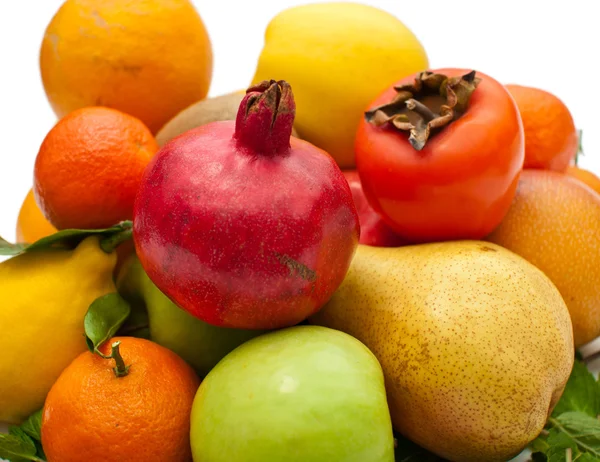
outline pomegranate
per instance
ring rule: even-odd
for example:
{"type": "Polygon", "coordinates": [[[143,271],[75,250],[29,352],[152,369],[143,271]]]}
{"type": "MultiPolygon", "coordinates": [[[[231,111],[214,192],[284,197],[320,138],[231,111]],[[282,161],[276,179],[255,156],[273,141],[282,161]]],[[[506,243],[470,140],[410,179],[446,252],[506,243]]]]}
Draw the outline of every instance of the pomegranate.
{"type": "Polygon", "coordinates": [[[358,244],[359,220],[348,183],[331,156],[309,143],[290,136],[296,107],[290,85],[284,81],[270,80],[249,88],[240,105],[236,120],[209,123],[178,136],[163,146],[146,169],[134,208],[134,241],[140,261],[151,279],[175,304],[205,322],[222,327],[253,329],[281,328],[297,324],[320,309],[328,300],[344,278],[358,244]]]}
{"type": "Polygon", "coordinates": [[[383,220],[381,216],[377,213],[369,203],[363,190],[359,175],[356,170],[348,170],[343,172],[350,187],[359,218],[360,228],[360,235],[359,244],[382,247],[397,247],[410,244],[406,240],[397,235],[383,220]]]}

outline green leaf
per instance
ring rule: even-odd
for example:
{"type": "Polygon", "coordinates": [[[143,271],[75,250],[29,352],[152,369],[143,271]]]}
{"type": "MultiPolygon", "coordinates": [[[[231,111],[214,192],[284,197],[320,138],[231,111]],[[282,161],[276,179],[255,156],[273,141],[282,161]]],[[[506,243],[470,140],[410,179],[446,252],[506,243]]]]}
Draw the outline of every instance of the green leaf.
{"type": "Polygon", "coordinates": [[[9,435],[10,435],[14,436],[26,442],[31,441],[31,439],[27,434],[21,427],[17,426],[12,426],[12,425],[8,427],[9,435]]]}
{"type": "Polygon", "coordinates": [[[26,246],[25,244],[15,244],[11,243],[0,237],[0,255],[5,256],[12,256],[21,253],[26,246]]]}
{"type": "Polygon", "coordinates": [[[89,230],[71,229],[59,231],[49,236],[43,238],[31,244],[12,244],[0,237],[0,256],[15,256],[24,252],[54,248],[73,248],[86,238],[93,235],[99,235],[108,238],[118,235],[122,235],[124,239],[129,239],[132,228],[132,221],[124,221],[110,228],[89,230]]]}
{"type": "Polygon", "coordinates": [[[598,458],[588,453],[582,453],[573,459],[574,461],[581,462],[600,462],[600,458],[598,458]]]}
{"type": "Polygon", "coordinates": [[[21,429],[29,436],[34,440],[41,441],[41,431],[42,413],[42,409],[33,414],[21,425],[21,429]]]}
{"type": "MultiPolygon", "coordinates": [[[[555,418],[551,418],[550,422],[554,427],[555,430],[559,430],[573,440],[577,445],[581,452],[587,452],[597,457],[600,457],[600,421],[596,418],[585,414],[581,412],[566,412],[555,418]]],[[[548,442],[551,446],[553,445],[549,436],[548,442]]]]}
{"type": "Polygon", "coordinates": [[[43,459],[39,458],[37,455],[36,447],[33,441],[23,430],[18,427],[11,427],[9,434],[0,434],[0,458],[5,459],[11,462],[29,462],[27,461],[43,462],[43,459]]]}
{"type": "Polygon", "coordinates": [[[35,447],[35,455],[41,460],[45,460],[45,456],[41,442],[41,432],[42,410],[40,410],[33,414],[24,422],[19,426],[9,426],[9,434],[17,437],[26,442],[31,440],[35,447]]]}
{"type": "Polygon", "coordinates": [[[582,361],[575,360],[573,368],[565,389],[550,418],[547,423],[545,431],[529,445],[534,455],[533,460],[543,460],[542,455],[546,457],[548,462],[562,462],[567,460],[567,448],[572,452],[570,458],[574,461],[585,462],[600,461],[600,421],[598,417],[600,413],[600,384],[582,361]]]}
{"type": "Polygon", "coordinates": [[[131,311],[130,305],[116,292],[99,297],[90,305],[84,319],[84,326],[88,348],[93,352],[98,351],[98,347],[115,335],[115,334],[127,319],[131,311]]]}
{"type": "Polygon", "coordinates": [[[397,445],[395,451],[395,462],[442,462],[446,460],[436,455],[431,453],[417,445],[408,439],[398,435],[396,438],[397,445]]]}
{"type": "Polygon", "coordinates": [[[46,459],[46,457],[42,446],[41,439],[41,435],[42,415],[43,411],[41,408],[40,410],[31,415],[20,427],[27,435],[31,437],[36,447],[37,456],[44,460],[46,459]]]}
{"type": "Polygon", "coordinates": [[[573,456],[577,455],[578,451],[576,442],[567,434],[556,429],[551,429],[548,438],[549,447],[546,455],[549,462],[565,462],[567,459],[567,449],[571,449],[571,455],[573,456]]]}
{"type": "Polygon", "coordinates": [[[567,462],[567,450],[571,449],[571,461],[588,462],[600,462],[600,421],[582,412],[571,411],[549,419],[548,423],[551,427],[546,438],[547,448],[539,442],[544,438],[539,438],[535,444],[533,461],[545,460],[540,456],[544,454],[548,462],[567,462]]]}
{"type": "Polygon", "coordinates": [[[541,453],[545,454],[549,449],[549,445],[547,440],[548,436],[547,432],[540,435],[533,441],[529,445],[529,449],[534,453],[541,453]]]}
{"type": "Polygon", "coordinates": [[[592,374],[587,368],[585,364],[579,361],[575,361],[572,371],[564,391],[552,414],[553,417],[557,417],[564,413],[572,411],[579,411],[594,418],[600,415],[600,386],[592,374]]]}

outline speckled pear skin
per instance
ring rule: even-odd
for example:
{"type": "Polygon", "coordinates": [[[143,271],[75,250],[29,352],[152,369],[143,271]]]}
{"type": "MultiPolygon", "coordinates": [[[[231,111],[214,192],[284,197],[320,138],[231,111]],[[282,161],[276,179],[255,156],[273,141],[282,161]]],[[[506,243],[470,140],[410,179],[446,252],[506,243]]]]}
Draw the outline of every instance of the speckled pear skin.
{"type": "Polygon", "coordinates": [[[360,245],[345,280],[325,307],[310,319],[311,323],[341,330],[359,339],[374,353],[383,367],[393,424],[397,430],[420,445],[451,461],[470,462],[499,462],[511,459],[540,433],[549,414],[562,394],[574,362],[572,325],[566,305],[557,289],[541,271],[516,254],[491,243],[476,241],[458,241],[396,248],[379,248],[360,245]]]}

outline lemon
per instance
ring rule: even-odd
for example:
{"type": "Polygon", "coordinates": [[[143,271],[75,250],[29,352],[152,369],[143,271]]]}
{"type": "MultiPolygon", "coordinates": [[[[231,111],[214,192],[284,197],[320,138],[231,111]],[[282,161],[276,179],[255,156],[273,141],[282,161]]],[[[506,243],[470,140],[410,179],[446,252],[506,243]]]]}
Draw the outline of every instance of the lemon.
{"type": "Polygon", "coordinates": [[[360,120],[371,101],[390,85],[410,74],[425,70],[428,66],[428,59],[424,48],[412,32],[397,18],[377,8],[353,3],[333,2],[299,6],[285,10],[272,19],[266,30],[264,47],[260,56],[253,83],[271,79],[286,80],[292,87],[296,102],[295,127],[301,137],[330,153],[342,168],[354,167],[354,137],[360,120]]]}
{"type": "Polygon", "coordinates": [[[62,371],[77,356],[86,349],[83,320],[89,306],[99,296],[116,291],[112,278],[112,272],[116,262],[116,253],[107,254],[100,248],[97,236],[85,238],[74,250],[53,249],[34,251],[22,254],[0,263],[0,294],[2,301],[0,312],[0,324],[2,331],[0,338],[0,403],[0,421],[18,424],[43,406],[46,395],[62,371]]]}

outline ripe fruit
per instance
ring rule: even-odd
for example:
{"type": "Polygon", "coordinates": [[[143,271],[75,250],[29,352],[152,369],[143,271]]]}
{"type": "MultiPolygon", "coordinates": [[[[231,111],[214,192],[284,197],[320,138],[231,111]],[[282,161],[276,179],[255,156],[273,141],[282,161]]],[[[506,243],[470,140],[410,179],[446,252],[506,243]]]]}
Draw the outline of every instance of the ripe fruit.
{"type": "Polygon", "coordinates": [[[396,247],[407,243],[392,231],[389,227],[382,219],[380,215],[375,212],[366,199],[359,177],[358,172],[354,170],[349,170],[343,172],[350,187],[359,218],[360,226],[360,244],[385,247],[396,247]]]}
{"type": "Polygon", "coordinates": [[[6,352],[0,358],[0,422],[19,423],[41,407],[48,392],[62,371],[77,355],[86,350],[83,320],[89,306],[96,298],[116,290],[112,280],[112,272],[117,258],[115,253],[108,254],[100,249],[97,237],[89,237],[78,245],[75,250],[40,250],[19,255],[0,263],[0,292],[3,302],[0,311],[0,326],[5,326],[0,337],[0,350],[6,352]]]}
{"type": "Polygon", "coordinates": [[[357,166],[367,200],[397,234],[412,242],[483,238],[498,225],[508,210],[513,199],[524,157],[523,129],[517,108],[507,90],[494,79],[482,73],[460,69],[441,69],[422,73],[402,80],[384,92],[372,102],[359,127],[356,140],[357,166]]]}
{"type": "Polygon", "coordinates": [[[346,332],[364,343],[375,355],[382,365],[394,428],[418,444],[450,461],[473,462],[504,462],[515,456],[539,434],[562,393],[573,366],[574,354],[571,320],[567,309],[557,289],[542,272],[520,257],[496,245],[477,241],[453,241],[388,249],[365,246],[359,246],[346,279],[323,309],[311,318],[310,322],[346,332]]]}
{"type": "Polygon", "coordinates": [[[148,129],[137,119],[119,111],[102,107],[92,107],[75,111],[59,121],[48,133],[41,146],[35,162],[34,177],[34,191],[37,202],[46,217],[58,229],[76,228],[93,229],[109,227],[121,221],[132,218],[134,201],[144,169],[158,149],[156,142],[148,129]]]}
{"type": "Polygon", "coordinates": [[[600,178],[596,175],[590,171],[577,166],[570,166],[566,173],[571,176],[579,180],[591,188],[595,191],[600,194],[600,178]]]}
{"type": "Polygon", "coordinates": [[[41,46],[40,57],[41,76],[48,99],[57,115],[63,117],[74,110],[88,106],[103,106],[115,108],[141,119],[154,133],[181,110],[206,96],[212,77],[212,48],[205,26],[191,2],[187,0],[146,0],[142,1],[120,0],[66,0],[47,27],[41,46]]]}
{"type": "Polygon", "coordinates": [[[576,155],[578,144],[578,134],[571,113],[564,103],[554,95],[541,89],[510,84],[505,86],[515,100],[523,121],[525,136],[525,155],[524,168],[545,169],[564,172],[576,155]]]}
{"type": "Polygon", "coordinates": [[[578,347],[600,336],[600,265],[600,196],[578,180],[568,175],[542,170],[523,170],[514,203],[502,223],[487,239],[509,249],[525,258],[543,271],[559,289],[569,309],[573,322],[575,346],[578,347]]]}
{"type": "Polygon", "coordinates": [[[133,309],[145,310],[147,314],[150,339],[174,352],[189,363],[201,377],[205,376],[219,361],[231,351],[246,341],[265,332],[260,330],[250,330],[228,329],[211,325],[196,318],[178,307],[153,284],[144,271],[136,255],[132,255],[124,264],[116,282],[120,294],[132,305],[133,309]]]}
{"type": "Polygon", "coordinates": [[[342,281],[358,242],[358,218],[349,187],[341,171],[329,155],[309,143],[290,137],[295,108],[291,87],[285,82],[267,81],[249,89],[241,104],[236,121],[215,122],[187,132],[163,146],[146,171],[135,203],[134,236],[137,253],[147,274],[157,287],[179,306],[204,321],[218,326],[245,329],[272,329],[297,324],[322,306],[342,281]]]}
{"type": "Polygon", "coordinates": [[[33,190],[31,189],[27,194],[20,209],[16,227],[16,238],[18,243],[32,243],[57,231],[48,221],[45,217],[35,201],[33,190]]]}
{"type": "MultiPolygon", "coordinates": [[[[128,337],[112,338],[113,353],[118,350],[123,363],[101,357],[88,351],[81,354],[65,369],[50,391],[43,409],[41,432],[43,447],[49,462],[108,462],[113,461],[142,462],[187,462],[191,460],[191,453],[189,437],[191,406],[200,382],[191,367],[174,353],[148,340],[128,337]]],[[[111,345],[105,343],[100,350],[105,355],[110,354],[111,345]]]]}
{"type": "Polygon", "coordinates": [[[295,126],[301,138],[310,142],[330,153],[342,168],[351,168],[355,165],[354,156],[354,137],[365,107],[377,94],[398,79],[428,67],[428,60],[422,45],[410,30],[395,17],[377,8],[349,2],[330,2],[298,6],[285,10],[272,19],[266,31],[265,42],[252,83],[274,78],[283,79],[289,82],[294,90],[298,104],[298,112],[295,126]]]}
{"type": "Polygon", "coordinates": [[[316,326],[297,326],[264,335],[249,341],[226,356],[204,380],[194,401],[191,419],[191,441],[194,460],[217,462],[256,462],[260,461],[315,462],[392,462],[394,458],[394,444],[381,367],[371,352],[357,340],[341,332],[316,326]]]}

